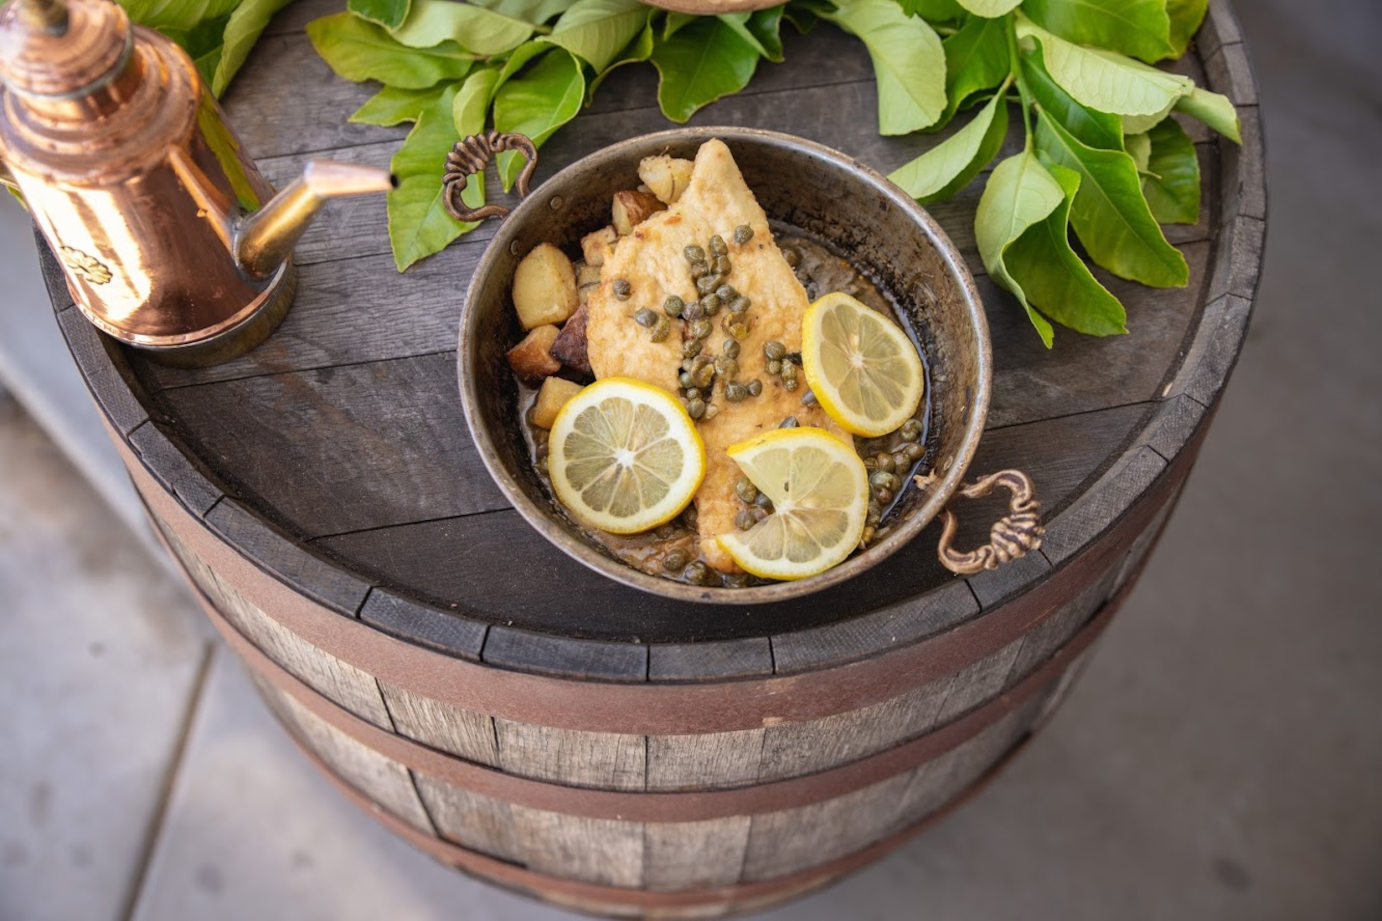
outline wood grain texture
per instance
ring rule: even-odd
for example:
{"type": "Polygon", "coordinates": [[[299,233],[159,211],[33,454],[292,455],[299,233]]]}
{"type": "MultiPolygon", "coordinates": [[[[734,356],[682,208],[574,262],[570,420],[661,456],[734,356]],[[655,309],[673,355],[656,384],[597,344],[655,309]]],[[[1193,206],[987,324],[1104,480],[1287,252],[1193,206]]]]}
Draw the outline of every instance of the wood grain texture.
{"type": "Polygon", "coordinates": [[[520,775],[559,782],[565,785],[622,790],[642,790],[646,788],[647,766],[646,738],[640,735],[583,732],[519,723],[496,718],[494,724],[498,742],[498,763],[504,770],[520,775]]]}
{"type": "Polygon", "coordinates": [[[700,822],[667,824],[649,823],[644,826],[644,864],[642,886],[652,891],[679,891],[732,885],[741,879],[751,822],[746,816],[700,822]]]}
{"type": "Polygon", "coordinates": [[[659,735],[647,737],[647,789],[652,790],[688,790],[747,785],[757,781],[763,757],[765,729],[751,729],[725,732],[688,735],[659,735]]]}
{"type": "Polygon", "coordinates": [[[398,734],[470,761],[488,765],[499,765],[499,756],[493,717],[435,701],[384,681],[379,681],[379,689],[398,734]]]}
{"type": "Polygon", "coordinates": [[[522,863],[524,857],[517,842],[510,803],[464,790],[417,772],[414,776],[419,796],[433,820],[439,836],[462,846],[505,860],[522,863]]]}
{"type": "Polygon", "coordinates": [[[1072,555],[1110,525],[1165,469],[1167,463],[1150,448],[1142,447],[1127,454],[1084,495],[1081,500],[1049,523],[1043,543],[1043,553],[1054,563],[1058,563],[1072,555]]]}
{"type": "Polygon", "coordinates": [[[442,609],[419,603],[377,587],[372,589],[360,611],[360,619],[388,633],[419,645],[465,659],[479,661],[488,626],[462,616],[458,605],[451,604],[442,609]]]}
{"type": "Polygon", "coordinates": [[[584,818],[512,806],[516,842],[529,869],[563,878],[630,888],[640,887],[643,879],[644,851],[643,828],[638,824],[608,820],[584,818]]]}

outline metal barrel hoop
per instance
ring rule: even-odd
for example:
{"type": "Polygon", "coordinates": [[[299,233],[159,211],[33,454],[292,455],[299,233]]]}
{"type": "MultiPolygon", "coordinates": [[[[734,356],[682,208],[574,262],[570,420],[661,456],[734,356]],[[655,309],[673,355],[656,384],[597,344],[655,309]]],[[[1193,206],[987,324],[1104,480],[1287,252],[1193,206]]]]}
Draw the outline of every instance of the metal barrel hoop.
{"type": "Polygon", "coordinates": [[[527,137],[518,133],[503,133],[492,130],[486,133],[470,135],[457,142],[447,156],[443,177],[444,203],[448,212],[456,219],[463,222],[481,221],[490,217],[503,217],[509,213],[509,208],[495,204],[488,204],[478,208],[469,208],[460,197],[471,176],[480,173],[492,163],[496,154],[505,151],[520,151],[525,157],[527,163],[517,179],[516,188],[520,199],[529,195],[531,179],[537,165],[536,145],[527,137]]]}
{"type": "Polygon", "coordinates": [[[1035,497],[1034,487],[1029,477],[1021,471],[1009,469],[985,476],[957,490],[957,495],[966,498],[982,498],[1001,486],[1010,492],[1009,513],[991,526],[989,543],[972,551],[958,551],[951,545],[958,527],[958,519],[948,506],[942,512],[942,533],[938,543],[938,557],[943,566],[959,575],[969,575],[992,569],[1039,549],[1044,532],[1040,517],[1040,503],[1035,497]]]}

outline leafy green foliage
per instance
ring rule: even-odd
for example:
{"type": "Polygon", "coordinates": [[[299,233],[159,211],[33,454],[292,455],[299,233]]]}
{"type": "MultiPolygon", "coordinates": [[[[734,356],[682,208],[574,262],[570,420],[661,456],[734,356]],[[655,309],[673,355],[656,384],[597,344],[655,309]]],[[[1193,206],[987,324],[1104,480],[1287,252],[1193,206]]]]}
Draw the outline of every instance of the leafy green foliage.
{"type": "Polygon", "coordinates": [[[1093,45],[1152,62],[1173,54],[1170,42],[1170,23],[1165,0],[1024,0],[1023,13],[1048,31],[1068,41],[1083,45],[1093,45]]]}
{"type": "MultiPolygon", "coordinates": [[[[531,68],[505,82],[495,93],[493,103],[495,129],[500,131],[521,133],[539,145],[578,113],[585,99],[585,77],[579,61],[565,49],[554,49],[537,60],[531,68]]],[[[523,166],[521,155],[512,151],[498,155],[498,167],[503,187],[509,190],[523,166]]]]}
{"type": "Polygon", "coordinates": [[[972,16],[958,30],[943,41],[946,70],[946,83],[947,103],[945,111],[937,126],[945,125],[967,101],[977,93],[997,87],[1009,74],[1011,68],[1005,21],[972,16]]]}
{"type": "Polygon", "coordinates": [[[349,120],[354,123],[367,124],[389,127],[408,122],[416,122],[421,113],[432,105],[447,87],[441,85],[422,89],[406,89],[386,86],[351,115],[349,120]]]}
{"type": "Polygon", "coordinates": [[[411,9],[411,0],[348,0],[347,7],[348,11],[366,20],[391,29],[399,28],[406,20],[411,9]]]}
{"type": "Polygon", "coordinates": [[[389,86],[406,89],[426,89],[446,80],[458,80],[468,72],[475,57],[450,40],[426,49],[412,49],[398,42],[383,28],[344,12],[310,22],[307,27],[307,34],[317,51],[338,75],[353,81],[377,80],[389,86]]]}
{"type": "Polygon", "coordinates": [[[995,94],[965,127],[924,154],[890,174],[889,178],[915,199],[924,203],[948,197],[968,184],[997,153],[1007,133],[1008,125],[1007,109],[1000,94],[995,94]]]}
{"type": "Polygon", "coordinates": [[[160,31],[185,49],[215,96],[223,94],[274,14],[284,7],[290,0],[119,0],[133,21],[160,31]]]}
{"type": "Polygon", "coordinates": [[[872,57],[878,90],[880,133],[886,135],[906,134],[936,124],[946,108],[944,53],[939,36],[924,20],[906,16],[894,0],[834,0],[837,9],[823,16],[861,39],[872,57]]]}
{"type": "Polygon", "coordinates": [[[1147,155],[1145,163],[1140,164],[1142,190],[1154,217],[1162,223],[1196,224],[1199,220],[1201,179],[1198,159],[1193,143],[1182,127],[1172,118],[1168,118],[1141,137],[1146,139],[1147,155]]]}
{"type": "MultiPolygon", "coordinates": [[[[398,270],[402,271],[423,257],[439,251],[462,234],[477,225],[458,222],[445,210],[442,182],[446,156],[454,139],[453,106],[459,87],[451,84],[420,116],[415,126],[391,161],[391,169],[399,183],[388,198],[388,228],[398,270]]],[[[467,189],[467,204],[483,204],[483,183],[471,181],[467,189]],[[480,201],[474,201],[475,190],[479,190],[480,201]]]]}
{"type": "Polygon", "coordinates": [[[684,122],[701,107],[721,97],[737,92],[747,85],[757,67],[759,53],[752,43],[736,28],[717,17],[703,17],[695,20],[657,44],[650,58],[660,74],[658,100],[664,114],[674,122],[684,122]]]}

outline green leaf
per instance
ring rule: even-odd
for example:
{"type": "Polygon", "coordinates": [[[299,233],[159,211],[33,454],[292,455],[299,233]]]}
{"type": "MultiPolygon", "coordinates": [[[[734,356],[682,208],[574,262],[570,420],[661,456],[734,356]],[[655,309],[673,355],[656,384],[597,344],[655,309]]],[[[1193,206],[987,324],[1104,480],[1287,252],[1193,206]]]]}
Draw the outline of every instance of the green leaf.
{"type": "Polygon", "coordinates": [[[1088,108],[1077,102],[1056,83],[1045,69],[1041,45],[1036,45],[1033,49],[1020,54],[1020,64],[1026,85],[1036,103],[1060,122],[1070,133],[1089,146],[1114,150],[1122,149],[1124,130],[1118,117],[1088,108]]]}
{"type": "MultiPolygon", "coordinates": [[[[204,22],[229,15],[235,8],[240,0],[121,0],[121,5],[125,8],[131,19],[137,23],[166,32],[188,32],[204,22]]],[[[193,55],[204,54],[209,48],[203,47],[193,55]]]]}
{"type": "Polygon", "coordinates": [[[758,51],[734,29],[716,17],[701,17],[677,31],[672,37],[658,42],[650,57],[659,73],[658,101],[665,116],[676,123],[684,122],[699,109],[715,100],[743,89],[752,77],[759,59],[758,51]]]}
{"type": "Polygon", "coordinates": [[[1148,115],[1128,115],[1114,116],[1121,122],[1123,134],[1141,134],[1145,133],[1164,120],[1175,107],[1174,101],[1171,106],[1161,111],[1148,115]]]}
{"type": "Polygon", "coordinates": [[[1053,163],[1047,169],[1063,190],[1063,200],[1047,217],[1031,226],[1008,247],[1004,255],[1004,264],[1009,275],[1035,309],[1056,322],[1082,333],[1097,336],[1126,334],[1126,312],[1119,300],[1099,282],[1072,249],[1069,239],[1069,213],[1081,181],[1078,174],[1053,163]]]}
{"type": "Polygon", "coordinates": [[[661,36],[662,40],[669,39],[683,28],[696,21],[698,17],[691,14],[673,11],[669,11],[665,17],[661,36]]]}
{"type": "Polygon", "coordinates": [[[999,151],[1007,132],[1008,120],[1004,92],[994,95],[966,126],[938,145],[892,173],[887,177],[914,198],[924,203],[948,197],[967,185],[999,151]]]}
{"type": "Polygon", "coordinates": [[[1208,0],[1167,0],[1166,6],[1170,24],[1169,34],[1173,55],[1178,57],[1184,54],[1191,40],[1201,24],[1207,12],[1208,0]]]}
{"type": "Polygon", "coordinates": [[[1161,288],[1187,285],[1190,271],[1182,254],[1166,240],[1143,195],[1137,167],[1127,152],[1097,149],[1082,143],[1045,112],[1038,112],[1036,142],[1044,162],[1060,164],[1080,174],[1080,184],[1071,209],[1070,221],[1091,259],[1116,275],[1161,288]]]}
{"type": "Polygon", "coordinates": [[[587,90],[587,105],[589,103],[599,85],[615,70],[627,64],[647,61],[651,56],[654,46],[654,29],[650,18],[638,35],[620,54],[616,60],[590,80],[587,90]]]}
{"type": "Polygon", "coordinates": [[[463,138],[484,132],[488,115],[495,91],[499,84],[499,70],[493,66],[475,71],[468,77],[455,97],[452,110],[453,122],[459,137],[463,138]]]}
{"type": "Polygon", "coordinates": [[[340,13],[310,22],[306,31],[315,48],[337,74],[349,80],[360,82],[373,79],[391,86],[408,89],[420,89],[433,86],[444,80],[458,80],[469,70],[474,57],[450,41],[429,49],[413,49],[396,42],[385,29],[347,13],[340,13]]]}
{"type": "Polygon", "coordinates": [[[406,20],[411,8],[411,0],[347,0],[347,10],[362,18],[390,29],[395,29],[401,26],[406,20]]]}
{"type": "Polygon", "coordinates": [[[1197,119],[1241,146],[1241,125],[1234,104],[1225,96],[1196,87],[1189,95],[1176,100],[1175,109],[1197,119]]]}
{"type": "Polygon", "coordinates": [[[1163,223],[1196,224],[1199,219],[1201,183],[1199,164],[1194,143],[1175,119],[1169,117],[1145,136],[1148,141],[1148,156],[1143,172],[1142,189],[1154,218],[1163,223]]]}
{"type": "MultiPolygon", "coordinates": [[[[716,17],[723,23],[735,31],[748,45],[752,47],[757,55],[773,60],[769,48],[760,41],[759,36],[750,29],[748,23],[753,13],[746,11],[725,14],[720,14],[716,17]]],[[[780,60],[780,45],[778,51],[779,56],[776,60],[780,60]]]]}
{"type": "MultiPolygon", "coordinates": [[[[452,117],[453,101],[459,88],[453,84],[447,88],[419,118],[417,123],[392,159],[391,168],[398,181],[397,187],[388,194],[387,204],[389,233],[397,269],[401,272],[419,260],[440,251],[461,235],[479,224],[457,222],[445,209],[442,183],[447,155],[458,139],[452,117]]],[[[467,189],[478,188],[483,192],[480,184],[472,182],[467,189]]]]}
{"type": "Polygon", "coordinates": [[[1166,0],[1024,0],[1023,13],[1051,33],[1076,44],[1097,46],[1152,62],[1174,54],[1169,40],[1170,22],[1166,9],[1166,0]]]}
{"type": "Polygon", "coordinates": [[[508,55],[500,72],[497,85],[501,86],[517,73],[535,57],[549,50],[553,47],[545,38],[539,38],[522,44],[508,55]]]}
{"type": "Polygon", "coordinates": [[[1148,134],[1144,133],[1128,134],[1124,139],[1124,148],[1134,162],[1140,174],[1146,174],[1151,154],[1151,142],[1148,134]]]}
{"type": "Polygon", "coordinates": [[[535,30],[532,24],[471,4],[454,0],[413,0],[412,8],[405,23],[391,33],[402,44],[412,48],[426,49],[448,40],[477,55],[488,57],[511,51],[530,37],[535,30]]]}
{"type": "Polygon", "coordinates": [[[801,7],[794,3],[783,7],[783,17],[786,21],[790,22],[799,34],[804,35],[809,34],[819,22],[819,16],[812,10],[801,7]]]}
{"type": "Polygon", "coordinates": [[[566,49],[589,64],[598,74],[607,69],[618,53],[634,39],[649,21],[651,10],[638,0],[577,0],[558,20],[547,40],[566,49]]]}
{"type": "Polygon", "coordinates": [[[1020,4],[1023,0],[958,0],[959,5],[975,15],[987,18],[995,18],[1005,15],[1010,12],[1020,4]]]}
{"type": "Polygon", "coordinates": [[[982,260],[991,277],[1014,294],[1027,312],[1029,319],[1048,348],[1053,344],[1053,331],[1050,323],[1032,307],[1021,287],[1012,277],[1005,264],[1005,252],[1026,230],[1049,216],[1065,199],[1064,189],[1041,164],[1031,150],[1027,150],[1001,161],[991,174],[977,208],[975,220],[976,239],[982,260]]]}
{"type": "Polygon", "coordinates": [[[243,0],[231,15],[223,33],[223,47],[210,82],[212,93],[218,97],[224,93],[274,15],[288,4],[291,0],[243,0]]]}
{"type": "Polygon", "coordinates": [[[1165,111],[1180,98],[1189,94],[1195,87],[1189,78],[1158,70],[1119,54],[1072,44],[1042,29],[1023,16],[1017,18],[1017,36],[1036,39],[1043,48],[1046,69],[1053,79],[1081,104],[1101,112],[1124,115],[1149,115],[1165,111]]]}
{"type": "Polygon", "coordinates": [[[965,15],[965,11],[956,0],[899,0],[901,6],[908,16],[919,16],[929,21],[938,22],[945,22],[958,20],[965,15]]]}
{"type": "Polygon", "coordinates": [[[446,88],[446,84],[434,87],[423,89],[404,89],[386,86],[372,97],[349,117],[350,122],[388,127],[407,122],[416,122],[421,113],[432,106],[446,88]]]}
{"type": "Polygon", "coordinates": [[[470,0],[473,4],[514,19],[518,19],[539,26],[566,9],[572,4],[572,0],[470,0]]]}
{"type": "Polygon", "coordinates": [[[948,122],[973,94],[996,88],[1010,73],[1011,63],[1007,41],[1005,20],[970,17],[961,28],[943,41],[946,69],[947,107],[936,127],[948,122]]]}
{"type": "MultiPolygon", "coordinates": [[[[494,127],[501,132],[516,132],[525,135],[538,147],[561,126],[575,117],[584,101],[585,87],[584,73],[580,62],[565,49],[555,49],[541,57],[530,69],[510,79],[497,90],[494,100],[494,127]]],[[[499,174],[504,189],[509,190],[523,166],[522,156],[514,150],[498,155],[499,174]]]]}
{"type": "Polygon", "coordinates": [[[763,56],[773,63],[781,63],[784,59],[781,35],[781,24],[785,9],[783,5],[755,11],[748,19],[748,29],[758,40],[763,56]]]}
{"type": "Polygon", "coordinates": [[[836,12],[824,16],[865,42],[873,63],[877,85],[879,112],[879,132],[884,135],[902,135],[930,126],[940,118],[946,107],[945,80],[945,54],[938,35],[925,21],[907,16],[893,0],[837,0],[836,12]]]}

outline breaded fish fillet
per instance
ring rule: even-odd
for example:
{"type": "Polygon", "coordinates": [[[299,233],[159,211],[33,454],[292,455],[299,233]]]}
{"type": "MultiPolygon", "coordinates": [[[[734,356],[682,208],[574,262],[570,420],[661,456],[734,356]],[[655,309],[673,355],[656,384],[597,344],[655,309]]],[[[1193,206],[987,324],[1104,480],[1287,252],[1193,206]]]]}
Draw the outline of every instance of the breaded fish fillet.
{"type": "MultiPolygon", "coordinates": [[[[671,207],[646,219],[620,240],[605,263],[600,284],[588,299],[588,356],[596,378],[626,375],[677,393],[683,339],[675,333],[661,343],[652,342],[648,331],[631,320],[635,311],[644,306],[659,312],[669,294],[690,302],[697,297],[683,249],[690,244],[704,246],[717,233],[727,242],[732,269],[725,281],[751,300],[749,334],[741,342],[738,381],[761,380],[762,394],[733,404],[724,398],[723,382],[717,382],[711,401],[719,408],[718,416],[698,423],[707,452],[707,473],[696,498],[702,556],[714,568],[728,572],[736,567],[714,538],[733,529],[741,504],[733,490],[742,473],[726,452],[727,447],[779,426],[789,416],[803,425],[820,426],[850,444],[851,438],[815,404],[804,405],[805,382],[794,392],[787,391],[778,377],[768,375],[762,346],[770,340],[781,341],[789,352],[799,352],[801,322],[808,303],[806,293],[771,237],[766,218],[723,141],[710,140],[697,153],[689,186],[671,207]],[[630,298],[621,301],[613,294],[613,282],[622,278],[630,284],[630,298]],[[746,245],[733,242],[734,229],[747,224],[754,234],[746,245]]],[[[706,354],[721,355],[726,336],[721,327],[722,311],[704,345],[706,354]]]]}

